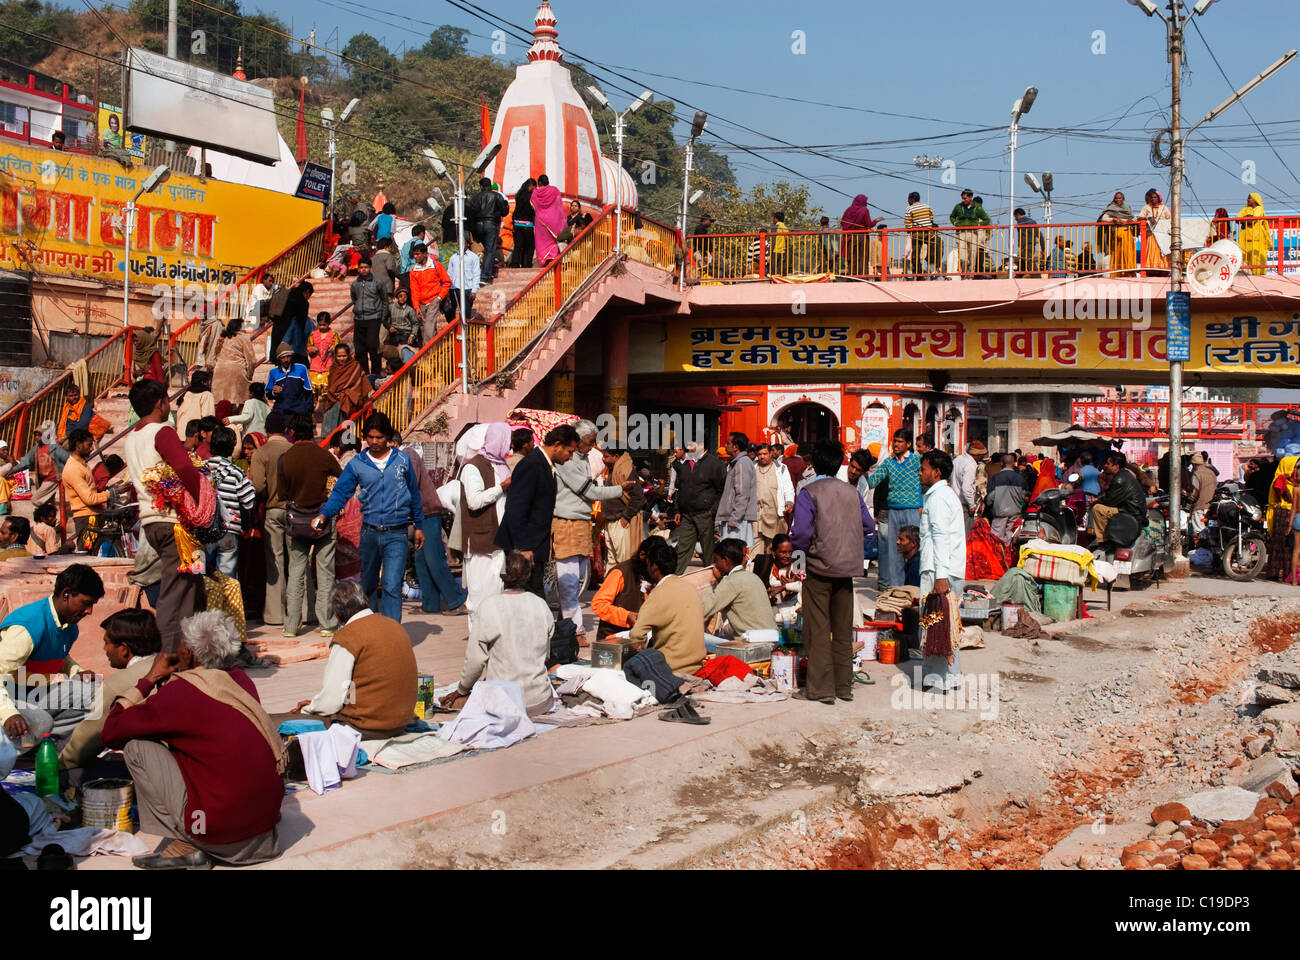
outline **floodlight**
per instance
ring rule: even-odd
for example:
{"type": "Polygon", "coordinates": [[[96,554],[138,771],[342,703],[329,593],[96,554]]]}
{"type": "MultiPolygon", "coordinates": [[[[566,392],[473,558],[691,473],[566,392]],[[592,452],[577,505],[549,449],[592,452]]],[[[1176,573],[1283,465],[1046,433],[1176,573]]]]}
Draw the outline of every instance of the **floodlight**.
{"type": "Polygon", "coordinates": [[[165,165],[158,165],[151,173],[142,186],[137,194],[138,196],[152,192],[155,188],[169,180],[171,175],[171,171],[169,167],[165,165]]]}
{"type": "Polygon", "coordinates": [[[438,176],[446,176],[447,170],[445,165],[431,148],[426,148],[422,150],[422,156],[426,164],[429,165],[438,176]]]}
{"type": "Polygon", "coordinates": [[[501,144],[490,144],[475,159],[473,166],[474,173],[481,173],[502,149],[501,144]]]}

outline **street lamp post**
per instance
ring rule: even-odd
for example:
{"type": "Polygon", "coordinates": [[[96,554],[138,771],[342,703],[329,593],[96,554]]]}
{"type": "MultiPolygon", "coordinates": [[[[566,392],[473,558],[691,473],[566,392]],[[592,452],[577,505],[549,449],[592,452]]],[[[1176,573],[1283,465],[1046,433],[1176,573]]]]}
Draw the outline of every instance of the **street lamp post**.
{"type": "Polygon", "coordinates": [[[334,203],[335,180],[337,147],[336,143],[337,135],[337,128],[348,120],[360,103],[359,98],[353,98],[344,109],[342,114],[336,124],[332,109],[327,107],[322,109],[321,113],[322,123],[328,131],[328,150],[331,172],[329,203],[327,207],[327,216],[334,203]]]}
{"type": "MultiPolygon", "coordinates": [[[[633,114],[653,98],[651,91],[645,89],[625,111],[615,113],[615,138],[617,149],[617,157],[618,175],[616,179],[616,238],[615,253],[621,253],[623,233],[622,224],[623,201],[622,178],[624,174],[623,163],[623,153],[626,116],[633,114]]],[[[588,91],[597,102],[606,109],[614,110],[601,90],[594,85],[588,85],[588,91]]]]}
{"type": "Polygon", "coordinates": [[[1036,87],[1031,86],[1026,88],[1024,94],[1013,105],[1011,113],[1010,138],[1010,185],[1009,210],[1010,240],[1008,248],[1010,253],[1008,260],[1009,279],[1015,279],[1015,243],[1014,188],[1015,162],[1020,118],[1029,112],[1038,92],[1036,87]]]}
{"type": "Polygon", "coordinates": [[[158,165],[150,174],[141,187],[127,203],[124,212],[124,237],[125,247],[123,305],[123,328],[129,327],[129,303],[131,244],[136,218],[136,204],[140,197],[151,192],[170,178],[171,170],[165,165],[158,165]]]}
{"type": "Polygon", "coordinates": [[[693,165],[693,156],[694,144],[704,131],[707,125],[707,113],[698,109],[693,119],[691,131],[686,145],[682,200],[678,226],[683,243],[681,266],[679,270],[679,291],[684,290],[687,251],[685,245],[687,211],[690,200],[689,180],[693,165]]]}
{"type": "Polygon", "coordinates": [[[926,170],[927,176],[927,183],[926,204],[929,205],[931,201],[931,172],[935,169],[941,168],[944,158],[938,156],[932,157],[927,154],[923,154],[914,157],[913,162],[915,167],[926,170]]]}
{"type": "MultiPolygon", "coordinates": [[[[467,324],[468,318],[465,295],[465,203],[466,197],[464,188],[465,178],[463,163],[458,163],[458,178],[453,182],[445,165],[432,149],[427,148],[422,152],[426,163],[440,176],[445,177],[457,186],[454,215],[458,229],[458,277],[460,316],[459,338],[461,347],[461,384],[463,393],[468,394],[468,355],[467,324]]],[[[501,150],[501,144],[490,144],[473,161],[473,174],[480,174],[501,150]]]]}
{"type": "Polygon", "coordinates": [[[1051,194],[1053,190],[1053,176],[1051,172],[1045,172],[1041,181],[1032,173],[1024,173],[1024,182],[1036,193],[1044,197],[1043,207],[1045,224],[1050,224],[1052,220],[1051,194]]]}
{"type": "MultiPolygon", "coordinates": [[[[1154,0],[1128,0],[1131,5],[1139,7],[1148,17],[1159,16],[1166,26],[1168,52],[1171,65],[1171,177],[1170,200],[1171,226],[1170,255],[1171,296],[1181,292],[1182,280],[1181,193],[1184,165],[1181,126],[1181,71],[1183,51],[1183,31],[1189,15],[1185,13],[1181,0],[1170,0],[1167,6],[1169,16],[1160,13],[1154,0]]],[[[1182,449],[1182,361],[1174,358],[1170,350],[1169,434],[1170,438],[1169,494],[1170,521],[1168,544],[1176,575],[1186,575],[1189,571],[1189,564],[1183,553],[1181,469],[1182,449]]],[[[1194,8],[1195,15],[1202,15],[1216,0],[1198,0],[1194,8]]],[[[1156,243],[1155,238],[1149,232],[1145,242],[1156,243]]]]}

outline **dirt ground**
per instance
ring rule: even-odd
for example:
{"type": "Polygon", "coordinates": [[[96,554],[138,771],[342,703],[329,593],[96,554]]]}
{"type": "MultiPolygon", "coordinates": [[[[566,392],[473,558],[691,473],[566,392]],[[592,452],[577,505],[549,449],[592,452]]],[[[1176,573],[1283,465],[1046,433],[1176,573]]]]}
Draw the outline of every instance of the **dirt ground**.
{"type": "MultiPolygon", "coordinates": [[[[1292,641],[1300,627],[1300,590],[1269,584],[1236,585],[1199,579],[1125,596],[1112,614],[1047,628],[1055,634],[1035,640],[988,634],[985,649],[962,652],[967,690],[946,697],[918,692],[910,666],[873,665],[874,686],[858,687],[854,702],[828,706],[794,701],[768,706],[705,705],[718,725],[667,732],[649,719],[575,732],[564,751],[587,751],[587,767],[519,789],[506,769],[497,796],[281,862],[280,868],[369,866],[413,868],[654,868],[1189,869],[1195,866],[1281,868],[1300,852],[1293,825],[1300,817],[1293,772],[1300,759],[1300,671],[1292,641]],[[1153,821],[1155,807],[1240,785],[1236,813],[1153,821]],[[1260,684],[1260,670],[1285,683],[1260,684]],[[1277,705],[1262,713],[1265,690],[1277,705]]],[[[501,753],[514,770],[545,768],[545,738],[501,753]]],[[[437,776],[475,778],[480,757],[445,766],[437,776]]]]}
{"type": "MultiPolygon", "coordinates": [[[[865,775],[851,795],[810,817],[798,817],[705,862],[710,866],[741,868],[923,868],[928,869],[1171,868],[1200,858],[1181,855],[1218,827],[1221,821],[1158,825],[1151,821],[1155,806],[1244,780],[1253,768],[1272,762],[1293,769],[1300,755],[1293,721],[1261,718],[1255,701],[1256,673],[1262,666],[1295,666],[1289,647],[1300,626],[1300,601],[1275,598],[1219,598],[1182,592],[1140,602],[1115,616],[1031,645],[1014,662],[1023,669],[1004,674],[1000,716],[994,721],[976,721],[935,750],[955,764],[962,781],[928,784],[927,795],[878,789],[883,781],[865,775]],[[1154,859],[1129,861],[1129,847],[1152,836],[1154,859]]],[[[1255,805],[1255,822],[1226,823],[1218,835],[1221,847],[1257,836],[1266,815],[1284,813],[1295,783],[1255,805]]],[[[1290,865],[1290,840],[1300,813],[1293,813],[1292,826],[1270,819],[1278,837],[1265,836],[1246,864],[1272,870],[1290,865]]],[[[887,734],[865,738],[867,751],[901,742],[887,734]]]]}

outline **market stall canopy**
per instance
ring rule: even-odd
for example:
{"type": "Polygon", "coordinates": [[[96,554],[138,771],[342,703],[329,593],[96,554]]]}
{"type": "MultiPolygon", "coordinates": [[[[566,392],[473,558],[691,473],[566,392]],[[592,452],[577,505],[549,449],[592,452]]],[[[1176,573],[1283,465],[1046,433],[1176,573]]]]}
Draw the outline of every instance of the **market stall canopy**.
{"type": "Polygon", "coordinates": [[[1097,444],[1108,445],[1112,443],[1111,439],[1091,432],[1076,424],[1062,432],[1038,438],[1032,441],[1034,445],[1042,447],[1078,444],[1097,444]]]}

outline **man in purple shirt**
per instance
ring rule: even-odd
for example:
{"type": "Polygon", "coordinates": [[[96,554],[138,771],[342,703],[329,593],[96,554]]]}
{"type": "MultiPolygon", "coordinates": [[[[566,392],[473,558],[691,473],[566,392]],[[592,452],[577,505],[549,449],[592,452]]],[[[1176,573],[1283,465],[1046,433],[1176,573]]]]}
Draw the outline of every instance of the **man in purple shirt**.
{"type": "Polygon", "coordinates": [[[863,536],[875,533],[876,525],[867,506],[853,486],[834,477],[843,461],[843,446],[835,441],[817,444],[811,457],[815,478],[797,494],[790,536],[795,549],[806,556],[806,577],[803,588],[804,638],[808,661],[806,688],[794,695],[796,699],[817,700],[833,706],[836,698],[852,701],[852,633],[854,614],[853,578],[863,573],[863,536]],[[860,531],[854,519],[862,521],[860,531]]]}

